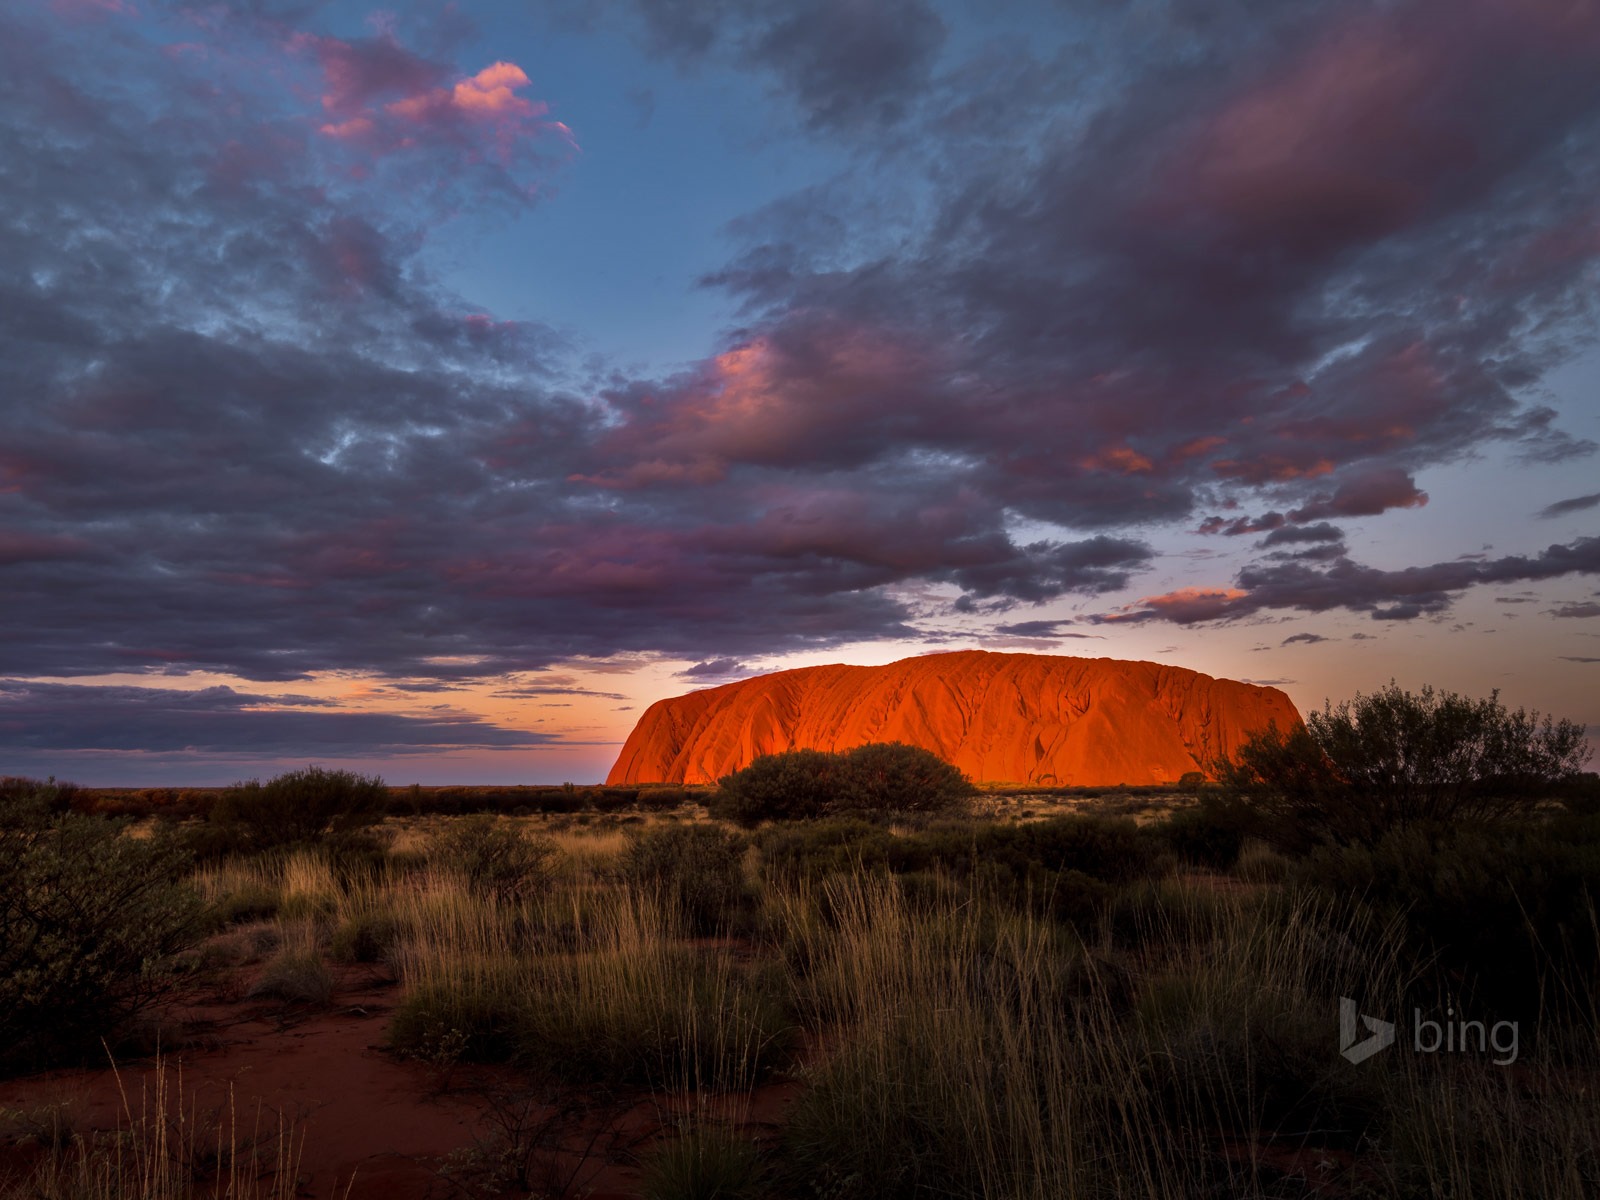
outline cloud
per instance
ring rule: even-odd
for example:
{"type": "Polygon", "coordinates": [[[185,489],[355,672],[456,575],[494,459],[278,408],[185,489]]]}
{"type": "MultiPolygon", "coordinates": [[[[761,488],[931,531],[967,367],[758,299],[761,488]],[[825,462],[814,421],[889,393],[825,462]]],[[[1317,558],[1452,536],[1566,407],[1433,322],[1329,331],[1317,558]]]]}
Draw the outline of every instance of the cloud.
{"type": "Polygon", "coordinates": [[[1427,494],[1417,489],[1411,476],[1401,468],[1387,467],[1362,471],[1349,477],[1331,494],[1319,495],[1306,505],[1290,513],[1290,519],[1299,522],[1316,521],[1330,517],[1343,518],[1379,515],[1392,508],[1421,507],[1427,503],[1427,494]]]}
{"type": "MultiPolygon", "coordinates": [[[[828,133],[892,124],[900,120],[930,84],[932,68],[948,34],[943,19],[927,0],[822,0],[735,2],[731,0],[634,0],[613,6],[628,15],[650,50],[692,68],[709,58],[760,74],[797,108],[807,126],[828,133]]],[[[568,20],[586,28],[595,24],[592,13],[567,13],[568,20]]]]}
{"type": "Polygon", "coordinates": [[[712,681],[723,682],[744,678],[757,673],[759,669],[732,658],[720,658],[696,663],[689,667],[676,673],[676,677],[697,681],[712,681]]]}
{"type": "Polygon", "coordinates": [[[1536,516],[1547,519],[1554,518],[1589,509],[1600,505],[1600,492],[1597,492],[1552,503],[1539,511],[1536,516]]]}
{"type": "Polygon", "coordinates": [[[1572,574],[1600,574],[1600,536],[1552,545],[1533,557],[1517,555],[1485,560],[1469,559],[1391,570],[1368,567],[1342,556],[1324,568],[1297,562],[1254,564],[1240,571],[1233,587],[1218,589],[1191,588],[1161,596],[1148,597],[1122,609],[1089,617],[1099,623],[1167,621],[1183,625],[1244,617],[1275,609],[1321,612],[1343,609],[1364,612],[1378,620],[1409,620],[1446,611],[1459,593],[1478,584],[1542,581],[1572,574]]]}
{"type": "Polygon", "coordinates": [[[1550,615],[1560,618],[1583,618],[1600,616],[1600,603],[1592,602],[1579,602],[1560,605],[1549,611],[1550,615]]]}
{"type": "Polygon", "coordinates": [[[1321,544],[1342,542],[1344,533],[1337,527],[1325,522],[1309,525],[1275,529],[1260,543],[1264,547],[1268,547],[1289,544],[1321,544]]]}
{"type": "Polygon", "coordinates": [[[1281,645],[1286,646],[1297,643],[1314,644],[1331,640],[1323,636],[1312,633],[1298,633],[1284,639],[1281,645]]]}
{"type": "Polygon", "coordinates": [[[1063,628],[1074,623],[1070,621],[1043,619],[999,624],[994,627],[994,633],[1010,636],[1037,638],[1104,640],[1103,635],[1080,632],[1063,628]]]}
{"type": "Polygon", "coordinates": [[[970,613],[1139,586],[1159,527],[1201,524],[1307,550],[1250,564],[1228,585],[1155,594],[1098,619],[1183,623],[1340,607],[1395,619],[1440,612],[1467,586],[1593,571],[1589,541],[1511,557],[1383,571],[1354,562],[1326,518],[1369,516],[1422,502],[1416,473],[1498,443],[1549,457],[1585,450],[1523,396],[1591,325],[1598,244],[1584,234],[1600,184],[1600,93],[1589,52],[1600,24],[1587,10],[1414,2],[1376,8],[1285,5],[1247,25],[1093,5],[1037,42],[957,45],[928,6],[819,0],[802,8],[683,0],[639,11],[650,45],[769,79],[852,169],[737,222],[735,253],[705,281],[739,308],[737,329],[685,370],[595,373],[553,329],[480,311],[439,284],[428,241],[437,220],[523,211],[571,151],[521,65],[456,57],[451,43],[293,33],[321,18],[313,7],[252,5],[196,53],[165,53],[165,27],[57,26],[11,7],[0,18],[0,160],[8,164],[0,223],[0,558],[6,574],[0,665],[10,676],[211,670],[271,681],[351,669],[428,683],[488,678],[585,657],[625,669],[656,657],[743,662],[856,640],[914,636],[930,592],[970,613]]]}
{"type": "Polygon", "coordinates": [[[1600,663],[1600,657],[1562,656],[1563,661],[1582,663],[1600,663]]]}
{"type": "Polygon", "coordinates": [[[505,750],[538,746],[557,740],[548,735],[499,727],[470,714],[447,712],[423,716],[332,709],[330,702],[238,692],[230,688],[174,689],[125,686],[93,686],[0,679],[0,741],[14,752],[119,752],[161,754],[353,757],[377,754],[411,755],[460,749],[505,750]]]}

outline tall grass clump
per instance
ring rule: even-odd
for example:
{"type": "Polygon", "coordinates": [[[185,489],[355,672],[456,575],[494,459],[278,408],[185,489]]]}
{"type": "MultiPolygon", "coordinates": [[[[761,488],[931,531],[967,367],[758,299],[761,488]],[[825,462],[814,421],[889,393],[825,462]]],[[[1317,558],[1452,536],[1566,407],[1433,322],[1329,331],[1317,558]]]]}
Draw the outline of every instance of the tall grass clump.
{"type": "Polygon", "coordinates": [[[611,889],[559,918],[548,906],[515,914],[454,887],[413,897],[409,911],[401,914],[402,934],[393,956],[406,988],[390,1030],[391,1041],[401,1051],[424,1055],[449,1046],[466,1059],[516,1062],[539,1072],[569,1080],[738,1088],[770,1073],[787,1055],[790,1027],[781,997],[768,977],[743,965],[728,948],[691,944],[682,914],[653,892],[611,889]]]}
{"type": "Polygon", "coordinates": [[[233,1106],[231,1088],[225,1113],[203,1114],[192,1097],[185,1094],[182,1071],[159,1056],[150,1075],[141,1081],[136,1096],[130,1095],[120,1072],[116,1077],[123,1102],[116,1131],[108,1133],[76,1133],[64,1128],[39,1147],[38,1157],[24,1173],[0,1180],[0,1200],[209,1200],[290,1200],[299,1195],[298,1178],[304,1132],[279,1116],[256,1111],[246,1122],[233,1106]]]}
{"type": "Polygon", "coordinates": [[[561,853],[557,845],[545,838],[530,838],[514,825],[498,821],[493,816],[475,815],[455,819],[433,838],[429,847],[429,861],[460,876],[472,891],[490,894],[501,902],[516,902],[548,891],[552,883],[554,866],[561,853]]]}
{"type": "Polygon", "coordinates": [[[707,935],[727,931],[735,924],[751,899],[744,866],[747,844],[744,838],[720,825],[664,825],[633,835],[619,862],[621,880],[630,889],[656,897],[695,932],[707,935]]]}

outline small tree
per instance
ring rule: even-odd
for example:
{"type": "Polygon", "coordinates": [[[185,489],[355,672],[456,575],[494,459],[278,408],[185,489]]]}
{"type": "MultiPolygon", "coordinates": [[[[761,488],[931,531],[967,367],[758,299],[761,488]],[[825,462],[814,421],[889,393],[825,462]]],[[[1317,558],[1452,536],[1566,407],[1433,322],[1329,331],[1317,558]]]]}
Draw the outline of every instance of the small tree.
{"type": "Polygon", "coordinates": [[[1425,687],[1413,695],[1392,682],[1387,688],[1310,714],[1305,725],[1286,732],[1273,726],[1250,737],[1233,759],[1217,763],[1216,772],[1223,789],[1247,801],[1260,821],[1263,836],[1288,849],[1303,850],[1316,843],[1372,844],[1392,829],[1408,824],[1496,821],[1528,812],[1576,777],[1590,753],[1581,726],[1504,707],[1496,692],[1483,701],[1425,687]]]}
{"type": "Polygon", "coordinates": [[[232,787],[220,797],[211,814],[211,822],[234,831],[246,848],[258,851],[313,840],[328,833],[341,833],[368,823],[380,816],[387,802],[387,790],[381,778],[363,776],[353,772],[312,766],[277,776],[264,785],[254,780],[232,787]]]}

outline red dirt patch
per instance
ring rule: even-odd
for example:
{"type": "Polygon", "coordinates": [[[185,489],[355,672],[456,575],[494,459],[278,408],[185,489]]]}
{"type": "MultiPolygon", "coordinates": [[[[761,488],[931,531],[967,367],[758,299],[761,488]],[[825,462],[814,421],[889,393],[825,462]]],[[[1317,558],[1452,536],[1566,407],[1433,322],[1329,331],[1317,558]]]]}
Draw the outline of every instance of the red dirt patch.
{"type": "MultiPolygon", "coordinates": [[[[448,1155],[490,1143],[497,1129],[490,1095],[512,1093],[529,1082],[508,1069],[459,1068],[446,1076],[424,1064],[398,1058],[383,1047],[384,1036],[397,993],[392,980],[373,968],[336,968],[335,1001],[322,1010],[242,998],[250,969],[233,972],[220,991],[171,1010],[167,1027],[179,1030],[181,1045],[163,1054],[170,1109],[180,1111],[206,1122],[233,1111],[241,1139],[256,1131],[270,1158],[280,1119],[301,1137],[297,1195],[355,1200],[430,1200],[464,1193],[438,1174],[448,1155]]],[[[577,1171],[582,1193],[600,1200],[638,1196],[638,1172],[628,1160],[672,1122],[676,1106],[634,1094],[559,1126],[557,1165],[571,1169],[586,1152],[592,1158],[577,1171]],[[616,1133],[595,1136],[608,1119],[616,1133]]],[[[137,1121],[157,1088],[157,1062],[143,1061],[109,1069],[59,1071],[0,1082],[0,1109],[33,1110],[67,1102],[74,1132],[111,1131],[137,1121]]],[[[794,1084],[778,1084],[742,1101],[729,1115],[768,1136],[792,1096],[794,1084]]],[[[34,1152],[0,1137],[0,1169],[23,1167],[34,1152]]]]}

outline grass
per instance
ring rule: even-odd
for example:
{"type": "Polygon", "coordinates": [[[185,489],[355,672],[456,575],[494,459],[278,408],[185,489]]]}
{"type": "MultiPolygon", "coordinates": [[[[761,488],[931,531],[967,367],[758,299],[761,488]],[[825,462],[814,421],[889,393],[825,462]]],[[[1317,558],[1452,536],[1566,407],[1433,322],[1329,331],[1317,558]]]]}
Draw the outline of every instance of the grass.
{"type": "Polygon", "coordinates": [[[0,1177],[0,1200],[197,1200],[214,1197],[229,1200],[291,1200],[298,1195],[297,1179],[304,1134],[296,1125],[259,1111],[245,1118],[233,1108],[231,1088],[225,1112],[204,1112],[185,1094],[182,1070],[158,1056],[151,1073],[131,1096],[120,1074],[116,1075],[123,1106],[117,1130],[109,1133],[75,1133],[58,1112],[47,1137],[35,1137],[38,1152],[29,1170],[14,1178],[0,1177]]]}
{"type": "MultiPolygon", "coordinates": [[[[1514,1069],[1469,1056],[1419,1056],[1402,1045],[1355,1065],[1338,1054],[1338,998],[1395,1018],[1435,996],[1447,1004],[1453,978],[1435,958],[1399,955],[1406,916],[1304,881],[1301,864],[1248,840],[1224,869],[1146,850],[1145,834],[1123,823],[1032,822],[995,835],[978,828],[806,827],[764,836],[753,849],[718,856],[727,905],[686,906],[679,881],[693,878],[710,842],[670,832],[649,842],[663,863],[630,875],[642,829],[689,829],[707,824],[674,814],[633,825],[580,826],[503,816],[496,825],[544,837],[554,850],[537,888],[477,887],[456,861],[428,854],[451,818],[421,817],[394,839],[388,864],[351,873],[312,850],[209,866],[195,882],[221,920],[237,920],[216,939],[228,962],[260,964],[256,993],[316,1005],[331,994],[328,960],[377,963],[399,982],[388,1043],[449,1076],[459,1062],[504,1063],[527,1086],[484,1116],[501,1122],[473,1169],[533,1180],[565,1154],[547,1096],[601,1106],[653,1100],[668,1130],[637,1153],[645,1195],[665,1198],[753,1196],[1055,1198],[1274,1197],[1305,1194],[1487,1198],[1600,1195],[1600,1129],[1591,1112],[1600,1059],[1595,1026],[1565,1003],[1528,1028],[1514,1069]],[[775,1126],[754,1135],[749,1115],[775,1080],[793,1094],[775,1126]],[[1038,903],[1034,879],[1081,888],[1092,904],[1038,903]],[[993,842],[1004,862],[967,852],[993,842]]],[[[135,1160],[103,1161],[116,1147],[50,1136],[56,1181],[27,1195],[114,1195],[69,1189],[68,1171],[138,1173],[135,1160]]]]}
{"type": "Polygon", "coordinates": [[[757,1146],[737,1131],[720,1125],[692,1125],[657,1147],[644,1161],[640,1188],[646,1200],[750,1200],[763,1196],[763,1166],[757,1146]]]}

